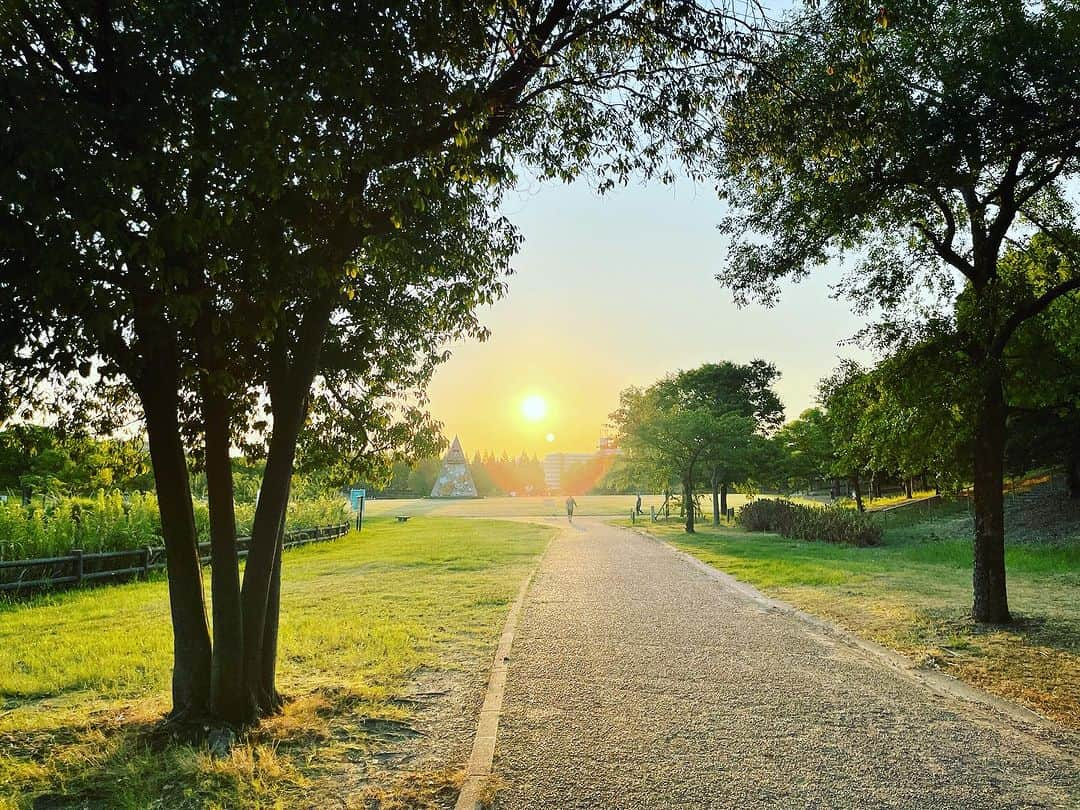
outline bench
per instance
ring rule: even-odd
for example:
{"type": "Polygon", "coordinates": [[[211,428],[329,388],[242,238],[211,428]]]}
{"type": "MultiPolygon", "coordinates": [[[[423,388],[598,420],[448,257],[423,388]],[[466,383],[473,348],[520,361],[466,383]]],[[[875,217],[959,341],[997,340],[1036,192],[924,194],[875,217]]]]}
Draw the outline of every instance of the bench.
{"type": "Polygon", "coordinates": [[[397,515],[396,518],[397,522],[402,523],[406,522],[408,521],[410,516],[406,515],[397,515]]]}

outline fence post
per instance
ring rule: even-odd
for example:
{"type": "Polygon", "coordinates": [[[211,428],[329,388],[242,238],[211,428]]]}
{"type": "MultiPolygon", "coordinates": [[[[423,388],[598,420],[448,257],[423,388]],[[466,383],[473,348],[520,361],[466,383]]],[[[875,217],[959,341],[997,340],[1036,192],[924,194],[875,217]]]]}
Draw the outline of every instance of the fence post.
{"type": "Polygon", "coordinates": [[[72,556],[74,559],[74,564],[76,580],[76,584],[78,587],[82,583],[84,571],[83,558],[83,549],[72,549],[72,556]]]}
{"type": "Polygon", "coordinates": [[[144,580],[148,580],[150,572],[151,551],[151,547],[147,546],[143,550],[143,574],[144,580]]]}
{"type": "Polygon", "coordinates": [[[636,525],[636,509],[632,509],[631,512],[631,518],[632,524],[636,525]]]}

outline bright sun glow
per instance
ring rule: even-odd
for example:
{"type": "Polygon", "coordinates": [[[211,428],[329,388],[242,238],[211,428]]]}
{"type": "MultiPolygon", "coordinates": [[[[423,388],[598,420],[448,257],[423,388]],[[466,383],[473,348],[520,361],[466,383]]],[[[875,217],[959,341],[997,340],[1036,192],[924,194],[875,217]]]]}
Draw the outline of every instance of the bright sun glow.
{"type": "Polygon", "coordinates": [[[556,437],[553,433],[548,433],[545,438],[548,443],[550,443],[554,442],[556,437]]]}
{"type": "Polygon", "coordinates": [[[547,404],[543,397],[536,395],[530,395],[523,400],[521,407],[522,412],[526,419],[530,421],[537,421],[541,419],[546,415],[547,409],[547,404]]]}

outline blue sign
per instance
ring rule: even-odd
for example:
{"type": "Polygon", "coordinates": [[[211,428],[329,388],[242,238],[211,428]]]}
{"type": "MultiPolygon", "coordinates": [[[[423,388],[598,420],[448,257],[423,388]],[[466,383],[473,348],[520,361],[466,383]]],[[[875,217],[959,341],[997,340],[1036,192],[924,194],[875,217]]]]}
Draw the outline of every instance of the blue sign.
{"type": "Polygon", "coordinates": [[[349,498],[351,507],[353,511],[358,512],[362,511],[363,503],[366,498],[366,489],[351,489],[349,498]]]}

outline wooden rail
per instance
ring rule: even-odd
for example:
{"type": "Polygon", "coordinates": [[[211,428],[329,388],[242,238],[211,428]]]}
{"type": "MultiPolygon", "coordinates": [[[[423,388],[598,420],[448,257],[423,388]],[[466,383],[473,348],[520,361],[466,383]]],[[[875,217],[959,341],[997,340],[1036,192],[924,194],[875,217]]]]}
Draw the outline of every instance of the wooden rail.
{"type": "MultiPolygon", "coordinates": [[[[4,571],[19,570],[19,576],[11,581],[0,581],[0,591],[29,590],[59,586],[79,586],[85,583],[108,579],[140,576],[146,579],[152,571],[166,568],[164,546],[91,553],[86,553],[80,549],[73,549],[69,555],[19,560],[0,560],[0,580],[4,571]],[[33,579],[25,579],[30,571],[38,575],[33,579]]],[[[350,523],[346,523],[290,531],[285,534],[283,546],[288,548],[339,538],[350,530],[350,523]]],[[[238,557],[247,557],[251,537],[237,537],[238,557]]],[[[199,543],[200,563],[207,566],[210,562],[210,543],[199,543]]]]}

